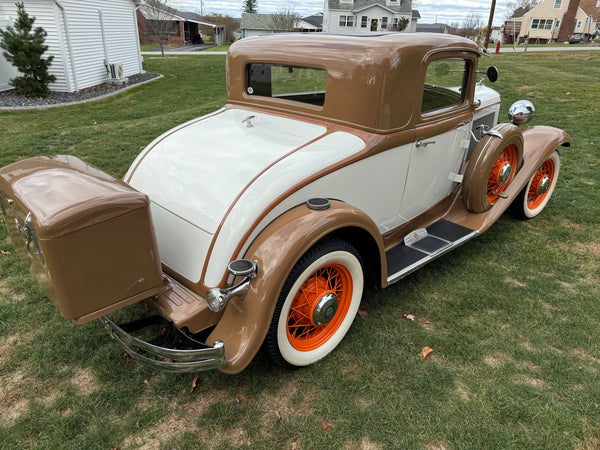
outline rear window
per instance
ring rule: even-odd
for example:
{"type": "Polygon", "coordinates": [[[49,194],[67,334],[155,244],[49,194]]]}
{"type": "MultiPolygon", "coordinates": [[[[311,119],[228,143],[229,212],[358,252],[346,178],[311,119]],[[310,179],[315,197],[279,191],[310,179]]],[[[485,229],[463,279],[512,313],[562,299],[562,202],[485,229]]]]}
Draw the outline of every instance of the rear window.
{"type": "Polygon", "coordinates": [[[325,101],[326,71],[322,69],[296,66],[255,63],[247,66],[246,94],[276,98],[300,102],[323,107],[325,101]]]}

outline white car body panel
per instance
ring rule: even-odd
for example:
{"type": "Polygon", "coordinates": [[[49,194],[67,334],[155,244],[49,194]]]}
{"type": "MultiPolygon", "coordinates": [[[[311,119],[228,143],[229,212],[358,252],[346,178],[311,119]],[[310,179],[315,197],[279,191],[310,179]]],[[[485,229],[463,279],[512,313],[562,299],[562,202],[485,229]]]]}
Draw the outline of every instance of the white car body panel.
{"type": "MultiPolygon", "coordinates": [[[[334,132],[286,157],[271,167],[248,187],[236,203],[228,215],[221,230],[216,238],[204,278],[204,285],[211,287],[218,285],[223,277],[224,271],[231,258],[235,257],[234,252],[246,234],[264,211],[281,196],[315,174],[345,159],[353,156],[365,149],[365,142],[356,135],[344,132],[334,132]]],[[[292,207],[312,197],[307,197],[300,201],[286,203],[292,207]]],[[[358,180],[354,179],[349,182],[356,184],[358,180]]],[[[345,195],[342,200],[347,199],[349,195],[345,195]]],[[[353,202],[354,198],[345,201],[353,202]]]]}
{"type": "Polygon", "coordinates": [[[130,185],[148,195],[154,203],[193,224],[208,233],[214,234],[229,206],[244,188],[267,167],[290,152],[325,133],[326,127],[268,114],[231,109],[203,120],[190,122],[165,138],[159,138],[133,164],[139,163],[128,179],[130,185]]]}
{"type": "Polygon", "coordinates": [[[395,148],[361,160],[322,177],[296,191],[277,204],[261,221],[246,241],[240,253],[242,256],[252,242],[265,227],[283,213],[311,198],[331,198],[344,200],[363,211],[373,219],[382,234],[401,224],[405,220],[400,217],[400,204],[410,160],[411,144],[395,148]]]}
{"type": "Polygon", "coordinates": [[[471,127],[470,123],[442,134],[423,140],[424,144],[428,142],[431,144],[420,146],[413,146],[408,176],[406,183],[407,188],[402,199],[401,214],[405,222],[424,212],[449,195],[456,184],[450,177],[451,173],[459,174],[465,158],[469,142],[468,135],[471,127]]]}

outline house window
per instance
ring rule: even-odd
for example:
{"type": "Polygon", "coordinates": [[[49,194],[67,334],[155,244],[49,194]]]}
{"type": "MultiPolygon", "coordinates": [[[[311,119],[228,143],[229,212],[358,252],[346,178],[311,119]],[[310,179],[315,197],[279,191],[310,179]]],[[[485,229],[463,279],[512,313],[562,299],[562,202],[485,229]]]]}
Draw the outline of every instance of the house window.
{"type": "Polygon", "coordinates": [[[560,24],[560,20],[556,20],[555,27],[557,27],[558,28],[560,24]]]}
{"type": "Polygon", "coordinates": [[[444,59],[431,62],[427,68],[423,93],[421,114],[458,105],[464,102],[468,76],[469,72],[469,65],[468,61],[461,59],[444,59]]]}
{"type": "Polygon", "coordinates": [[[534,29],[548,29],[548,30],[552,28],[553,20],[551,19],[533,19],[531,28],[534,29]]]}
{"type": "Polygon", "coordinates": [[[387,29],[388,19],[388,17],[382,17],[382,21],[381,26],[382,29],[387,29]]]}
{"type": "Polygon", "coordinates": [[[352,27],[353,25],[353,16],[340,15],[339,27],[352,27]]]}
{"type": "Polygon", "coordinates": [[[580,20],[578,20],[576,26],[576,28],[581,28],[582,24],[582,21],[580,20]]]}
{"type": "Polygon", "coordinates": [[[554,5],[554,9],[560,9],[562,6],[562,0],[555,0],[554,5]]]}
{"type": "Polygon", "coordinates": [[[306,67],[256,63],[247,65],[246,74],[246,94],[252,96],[261,96],[305,103],[317,106],[323,106],[325,101],[326,71],[322,69],[306,67]]]}
{"type": "Polygon", "coordinates": [[[395,5],[399,3],[399,0],[388,0],[388,4],[395,5]]]}
{"type": "Polygon", "coordinates": [[[365,28],[367,27],[368,17],[366,16],[362,16],[361,19],[361,28],[365,28]]]}

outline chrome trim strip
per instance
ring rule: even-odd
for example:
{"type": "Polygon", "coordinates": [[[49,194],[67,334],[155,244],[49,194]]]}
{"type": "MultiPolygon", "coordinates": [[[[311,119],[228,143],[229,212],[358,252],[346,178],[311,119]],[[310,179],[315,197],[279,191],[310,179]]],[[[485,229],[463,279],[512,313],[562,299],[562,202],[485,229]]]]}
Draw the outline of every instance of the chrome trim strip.
{"type": "Polygon", "coordinates": [[[207,346],[207,348],[188,350],[183,350],[171,349],[157,346],[141,340],[131,335],[125,331],[107,317],[104,316],[98,319],[104,325],[110,336],[120,344],[130,356],[142,362],[162,369],[168,371],[180,373],[216,369],[225,365],[226,361],[224,344],[220,341],[216,341],[213,347],[207,346]],[[157,360],[141,354],[131,347],[137,347],[160,360],[157,360]]]}
{"type": "Polygon", "coordinates": [[[473,238],[480,234],[477,230],[456,241],[451,243],[451,245],[444,248],[435,254],[427,255],[422,259],[400,271],[387,277],[388,286],[396,282],[432,261],[447,253],[453,249],[463,244],[473,238]]]}

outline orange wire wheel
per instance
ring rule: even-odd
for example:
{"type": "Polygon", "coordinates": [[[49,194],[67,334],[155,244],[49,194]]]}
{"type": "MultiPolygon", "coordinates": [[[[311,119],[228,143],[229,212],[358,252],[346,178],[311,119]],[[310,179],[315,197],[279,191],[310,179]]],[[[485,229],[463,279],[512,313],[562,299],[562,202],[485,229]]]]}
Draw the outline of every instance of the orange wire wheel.
{"type": "Polygon", "coordinates": [[[487,132],[475,148],[469,158],[461,186],[463,203],[467,210],[474,213],[484,213],[496,204],[500,199],[505,197],[504,193],[512,183],[518,170],[522,167],[523,155],[523,136],[521,131],[517,126],[510,124],[500,124],[487,132]]]}
{"type": "Polygon", "coordinates": [[[537,170],[532,179],[527,193],[527,206],[532,210],[540,206],[547,196],[548,196],[550,187],[554,178],[555,166],[553,159],[549,159],[544,161],[538,170],[537,170]]]}
{"type": "Polygon", "coordinates": [[[309,276],[296,293],[288,313],[287,322],[287,334],[290,344],[299,351],[309,351],[318,348],[330,339],[339,328],[348,311],[352,294],[352,280],[349,270],[340,264],[328,264],[319,269],[309,276]]]}
{"type": "Polygon", "coordinates": [[[492,204],[496,203],[499,198],[501,193],[508,187],[514,176],[517,164],[517,150],[515,144],[510,144],[505,147],[499,155],[493,165],[488,179],[486,192],[488,202],[492,204]]]}
{"type": "Polygon", "coordinates": [[[511,210],[514,215],[523,220],[531,219],[539,214],[544,209],[550,198],[556,185],[560,169],[560,158],[558,152],[554,151],[539,167],[533,174],[529,182],[522,190],[511,205],[511,210]]]}
{"type": "Polygon", "coordinates": [[[290,273],[282,288],[265,341],[265,346],[274,363],[285,366],[306,366],[323,358],[333,351],[348,331],[357,313],[362,295],[364,280],[361,258],[357,250],[345,240],[331,239],[317,244],[302,256],[290,273]]]}

